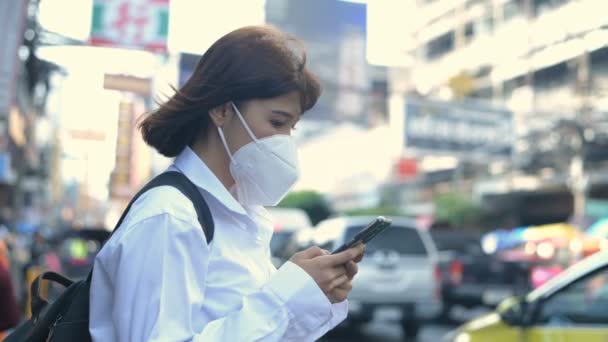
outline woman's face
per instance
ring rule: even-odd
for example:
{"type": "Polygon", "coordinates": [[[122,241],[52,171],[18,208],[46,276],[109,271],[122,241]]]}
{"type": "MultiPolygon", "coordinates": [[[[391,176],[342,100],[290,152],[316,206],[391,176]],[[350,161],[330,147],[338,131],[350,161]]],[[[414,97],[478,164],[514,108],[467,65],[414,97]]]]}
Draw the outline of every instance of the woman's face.
{"type": "MultiPolygon", "coordinates": [[[[269,99],[258,99],[246,101],[240,104],[238,109],[256,138],[260,139],[274,135],[290,135],[296,124],[299,120],[301,114],[299,93],[295,91],[284,95],[269,99]]],[[[231,152],[234,153],[241,147],[253,141],[232,107],[230,105],[227,109],[229,112],[222,126],[225,135],[231,152]]]]}

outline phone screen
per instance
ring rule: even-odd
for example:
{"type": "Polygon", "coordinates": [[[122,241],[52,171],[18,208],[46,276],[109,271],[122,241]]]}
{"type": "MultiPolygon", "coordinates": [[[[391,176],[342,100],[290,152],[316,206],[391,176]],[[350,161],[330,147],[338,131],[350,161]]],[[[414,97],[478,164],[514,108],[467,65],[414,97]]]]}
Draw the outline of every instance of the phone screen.
{"type": "Polygon", "coordinates": [[[333,251],[332,254],[336,254],[353,247],[360,243],[367,243],[391,225],[392,221],[381,216],[378,217],[367,226],[358,233],[349,241],[348,241],[340,247],[333,251]]]}

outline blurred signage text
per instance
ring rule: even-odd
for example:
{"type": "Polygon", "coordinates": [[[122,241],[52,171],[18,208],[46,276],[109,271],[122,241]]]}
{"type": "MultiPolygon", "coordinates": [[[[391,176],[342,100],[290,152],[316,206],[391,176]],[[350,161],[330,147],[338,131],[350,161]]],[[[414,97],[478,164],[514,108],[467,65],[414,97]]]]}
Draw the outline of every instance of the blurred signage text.
{"type": "Polygon", "coordinates": [[[94,0],[91,36],[90,41],[92,45],[101,46],[120,47],[141,49],[158,53],[165,53],[167,49],[168,26],[169,16],[169,0],[94,0]]]}
{"type": "Polygon", "coordinates": [[[131,196],[131,191],[130,182],[131,176],[130,171],[132,152],[132,141],[134,125],[134,107],[132,102],[121,102],[119,107],[118,130],[117,134],[116,155],[115,168],[111,178],[111,195],[115,198],[127,198],[131,196]]]}
{"type": "Polygon", "coordinates": [[[72,139],[82,140],[103,141],[107,138],[106,137],[105,132],[89,130],[71,130],[70,129],[69,134],[72,139]]]}
{"type": "Polygon", "coordinates": [[[150,79],[146,78],[142,78],[131,76],[126,75],[122,75],[104,74],[104,88],[111,90],[125,91],[146,96],[150,95],[152,92],[152,83],[150,79]]]}
{"type": "Polygon", "coordinates": [[[473,152],[482,154],[507,156],[511,154],[513,135],[512,112],[475,103],[453,102],[448,102],[412,97],[408,97],[405,102],[405,146],[409,148],[436,152],[457,153],[466,153],[473,152]]]}

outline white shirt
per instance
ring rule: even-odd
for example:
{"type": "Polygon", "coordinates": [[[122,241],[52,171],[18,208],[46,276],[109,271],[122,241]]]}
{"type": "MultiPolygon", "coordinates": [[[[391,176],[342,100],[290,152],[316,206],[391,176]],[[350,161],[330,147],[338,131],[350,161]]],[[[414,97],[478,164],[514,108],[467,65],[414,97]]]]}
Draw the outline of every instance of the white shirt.
{"type": "Polygon", "coordinates": [[[204,163],[190,148],[186,148],[176,159],[171,168],[184,173],[200,190],[210,208],[215,223],[214,240],[208,245],[192,204],[179,190],[166,186],[150,189],[136,201],[119,229],[110,239],[96,257],[90,294],[90,331],[94,341],[228,341],[314,341],[345,319],[348,310],[346,301],[332,305],[311,277],[297,265],[288,262],[277,271],[271,262],[269,244],[272,233],[272,224],[264,207],[243,208],[204,163]]]}

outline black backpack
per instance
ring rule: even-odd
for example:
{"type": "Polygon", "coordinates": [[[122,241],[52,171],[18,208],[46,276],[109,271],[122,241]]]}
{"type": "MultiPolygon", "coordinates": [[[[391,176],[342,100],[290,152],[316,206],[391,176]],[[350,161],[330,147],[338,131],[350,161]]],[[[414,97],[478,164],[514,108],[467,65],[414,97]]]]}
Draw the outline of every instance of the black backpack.
{"type": "MultiPolygon", "coordinates": [[[[92,273],[92,269],[87,278],[80,281],[73,281],[55,272],[46,272],[37,277],[31,285],[31,306],[32,318],[15,329],[4,341],[8,342],[71,341],[91,341],[89,330],[89,296],[92,273]],[[67,289],[53,302],[49,303],[40,296],[40,284],[43,279],[59,284],[67,289]]],[[[199,222],[203,228],[208,244],[212,241],[214,233],[214,223],[209,209],[198,188],[182,173],[174,171],[168,171],[154,178],[135,195],[123,213],[115,227],[114,232],[120,226],[132,205],[145,191],[160,186],[173,186],[182,192],[194,205],[199,222]]]]}

